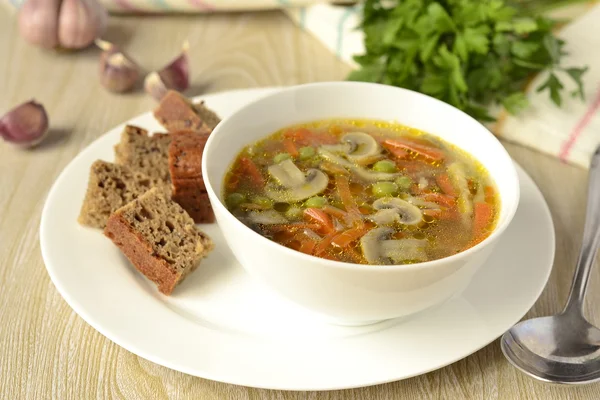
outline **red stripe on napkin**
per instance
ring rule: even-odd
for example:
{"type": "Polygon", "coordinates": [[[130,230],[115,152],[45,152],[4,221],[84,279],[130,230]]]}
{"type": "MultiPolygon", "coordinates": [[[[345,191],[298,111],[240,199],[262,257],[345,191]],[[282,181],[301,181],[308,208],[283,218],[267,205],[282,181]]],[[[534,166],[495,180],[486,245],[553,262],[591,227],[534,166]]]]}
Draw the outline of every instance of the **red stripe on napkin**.
{"type": "Polygon", "coordinates": [[[207,11],[211,11],[215,10],[215,7],[209,4],[202,0],[189,0],[189,3],[196,7],[207,11]]]}
{"type": "Polygon", "coordinates": [[[128,0],[115,0],[119,7],[126,10],[135,11],[141,11],[134,6],[130,4],[128,0]]]}
{"type": "Polygon", "coordinates": [[[600,87],[596,94],[596,97],[583,116],[578,122],[577,124],[569,135],[569,137],[561,147],[559,154],[559,159],[565,162],[572,148],[583,131],[589,124],[592,118],[597,111],[600,107],[600,87]]]}

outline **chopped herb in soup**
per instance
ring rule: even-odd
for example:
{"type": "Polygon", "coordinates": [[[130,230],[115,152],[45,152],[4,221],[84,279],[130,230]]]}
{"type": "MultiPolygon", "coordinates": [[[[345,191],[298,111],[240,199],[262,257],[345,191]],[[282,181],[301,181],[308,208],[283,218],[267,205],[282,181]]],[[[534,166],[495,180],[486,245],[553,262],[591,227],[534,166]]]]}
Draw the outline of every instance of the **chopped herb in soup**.
{"type": "Polygon", "coordinates": [[[494,184],[483,166],[467,153],[436,137],[402,125],[366,120],[329,120],[285,128],[241,151],[225,178],[224,197],[228,209],[245,224],[267,238],[297,251],[327,259],[360,264],[408,264],[438,259],[458,253],[475,245],[487,237],[494,228],[499,210],[499,201],[494,184]]]}

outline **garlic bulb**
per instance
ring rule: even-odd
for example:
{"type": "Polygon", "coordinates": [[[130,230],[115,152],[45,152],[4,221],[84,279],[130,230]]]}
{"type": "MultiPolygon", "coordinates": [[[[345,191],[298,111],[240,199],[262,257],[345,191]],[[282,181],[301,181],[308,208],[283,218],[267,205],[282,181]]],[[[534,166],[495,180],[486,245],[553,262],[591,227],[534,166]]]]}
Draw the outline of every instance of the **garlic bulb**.
{"type": "Polygon", "coordinates": [[[19,26],[21,35],[29,42],[35,45],[51,48],[58,46],[58,19],[61,0],[27,0],[22,6],[19,11],[19,26]]]}
{"type": "Polygon", "coordinates": [[[19,26],[21,34],[28,42],[40,46],[50,48],[59,46],[70,49],[77,49],[87,47],[105,31],[107,19],[107,13],[103,6],[96,0],[26,0],[19,12],[19,26]]]}

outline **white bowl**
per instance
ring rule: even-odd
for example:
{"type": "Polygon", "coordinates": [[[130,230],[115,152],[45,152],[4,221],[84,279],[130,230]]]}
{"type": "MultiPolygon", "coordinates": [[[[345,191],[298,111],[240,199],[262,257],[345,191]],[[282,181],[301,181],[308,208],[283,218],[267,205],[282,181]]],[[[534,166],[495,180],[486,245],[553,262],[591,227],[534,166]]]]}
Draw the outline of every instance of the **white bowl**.
{"type": "Polygon", "coordinates": [[[362,324],[409,315],[440,303],[459,293],[466,287],[477,270],[483,265],[513,217],[519,203],[519,187],[517,174],[511,159],[501,144],[484,126],[466,114],[443,102],[415,92],[383,85],[352,82],[327,82],[290,87],[249,104],[221,122],[212,133],[205,147],[202,164],[204,180],[217,220],[233,253],[245,269],[285,297],[325,317],[332,322],[343,324],[362,324]],[[501,210],[497,226],[490,236],[474,247],[450,257],[412,265],[382,266],[350,264],[318,258],[292,250],[263,237],[246,226],[231,214],[223,204],[222,191],[225,174],[242,148],[284,127],[294,124],[331,118],[361,118],[394,121],[438,136],[470,153],[486,167],[497,185],[501,201],[501,210]]]}

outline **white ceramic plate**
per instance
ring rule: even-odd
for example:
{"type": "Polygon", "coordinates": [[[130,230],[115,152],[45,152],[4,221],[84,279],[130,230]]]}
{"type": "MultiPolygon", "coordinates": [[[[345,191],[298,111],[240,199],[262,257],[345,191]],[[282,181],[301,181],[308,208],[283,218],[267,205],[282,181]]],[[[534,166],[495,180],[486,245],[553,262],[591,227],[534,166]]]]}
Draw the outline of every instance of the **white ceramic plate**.
{"type": "MultiPolygon", "coordinates": [[[[467,356],[493,341],[525,314],[538,298],[550,274],[554,253],[554,230],[548,207],[536,186],[522,169],[518,168],[521,185],[521,201],[516,216],[487,264],[480,270],[464,293],[437,307],[403,320],[394,320],[363,327],[344,327],[329,325],[317,319],[307,311],[281,298],[246,274],[228,249],[218,227],[214,225],[200,226],[215,240],[216,248],[196,272],[179,286],[171,297],[164,296],[131,266],[117,248],[97,230],[80,226],[76,221],[86,189],[89,167],[96,159],[113,160],[113,146],[119,141],[122,125],[101,137],[78,155],[65,169],[51,189],[42,214],[40,237],[42,252],[50,277],[65,300],[87,322],[112,341],[143,358],[176,370],[213,380],[254,387],[296,390],[321,390],[359,387],[403,379],[440,368],[467,356]]],[[[256,89],[223,93],[204,97],[208,105],[223,116],[227,116],[241,106],[276,89],[256,89]]],[[[161,129],[149,112],[128,122],[153,130],[161,129]]]]}

